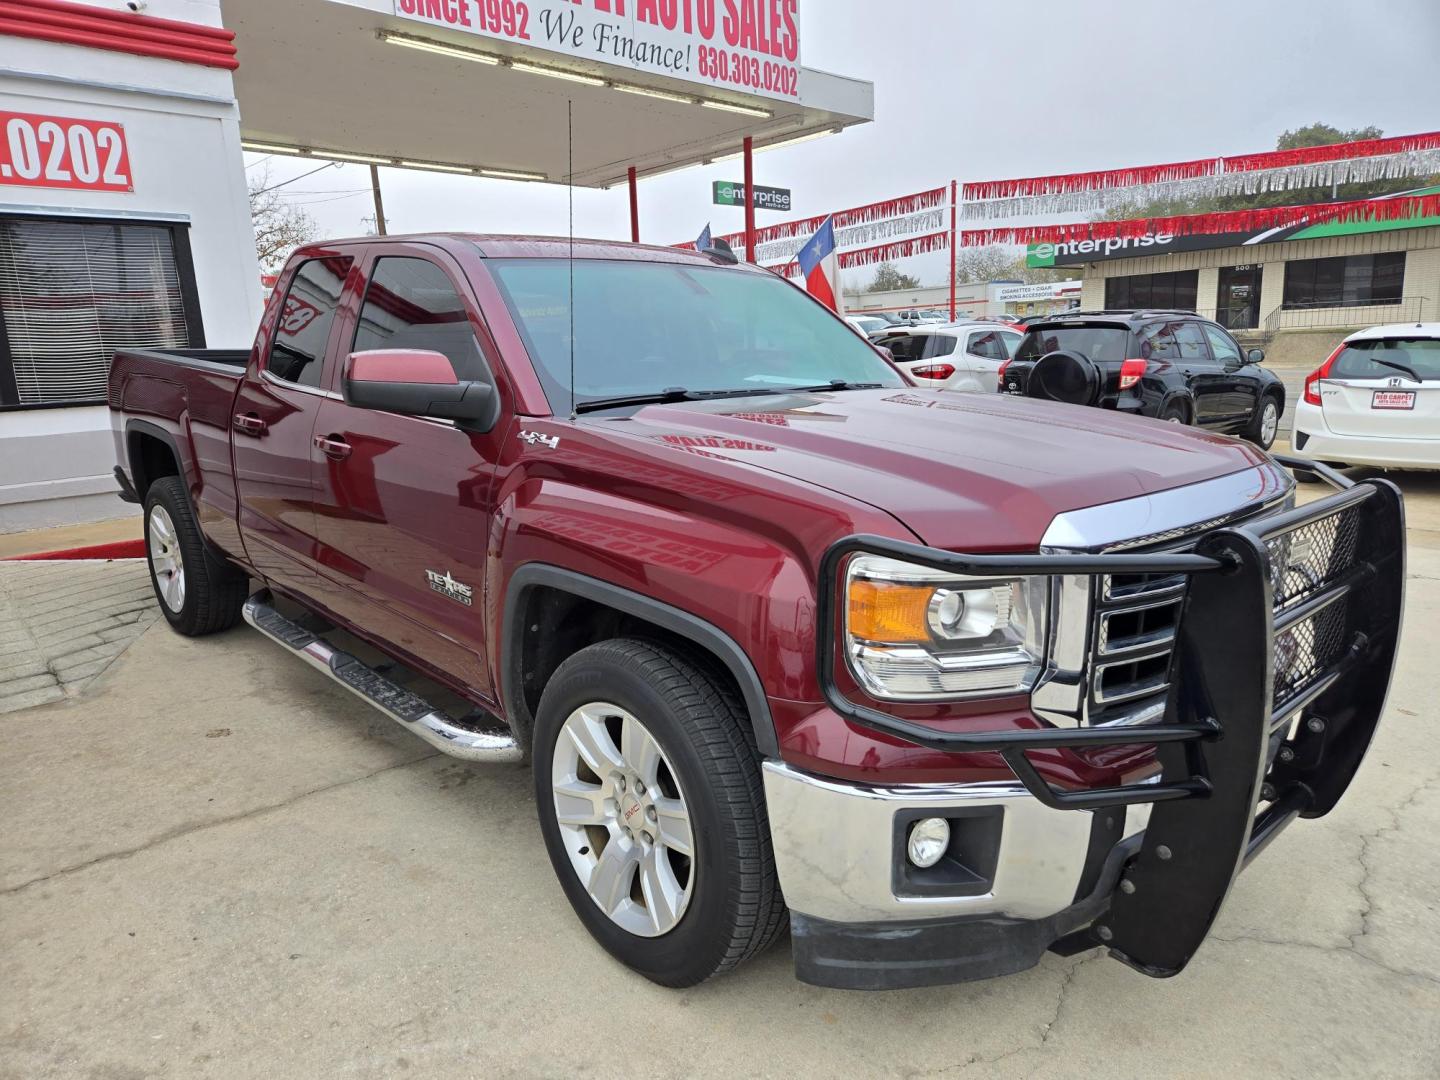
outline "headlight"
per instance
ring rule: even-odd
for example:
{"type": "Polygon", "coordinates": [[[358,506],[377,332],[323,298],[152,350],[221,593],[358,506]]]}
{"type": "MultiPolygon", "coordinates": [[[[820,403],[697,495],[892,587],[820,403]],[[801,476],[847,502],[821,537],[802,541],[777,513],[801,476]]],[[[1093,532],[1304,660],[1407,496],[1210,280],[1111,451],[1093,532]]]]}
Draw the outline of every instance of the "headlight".
{"type": "Polygon", "coordinates": [[[876,697],[894,700],[922,700],[1005,694],[1030,690],[1043,665],[1049,578],[975,578],[959,576],[880,556],[862,555],[851,558],[846,575],[846,653],[853,673],[865,689],[876,697]]]}

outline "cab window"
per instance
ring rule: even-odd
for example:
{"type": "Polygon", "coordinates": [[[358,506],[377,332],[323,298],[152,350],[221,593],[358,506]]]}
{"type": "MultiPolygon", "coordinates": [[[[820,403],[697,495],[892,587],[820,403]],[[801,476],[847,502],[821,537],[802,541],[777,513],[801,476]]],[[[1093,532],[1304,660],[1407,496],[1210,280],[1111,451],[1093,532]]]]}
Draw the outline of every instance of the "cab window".
{"type": "Polygon", "coordinates": [[[352,263],[350,257],[332,256],[308,260],[299,266],[288,289],[267,361],[266,370],[275,377],[301,386],[320,387],[326,349],[341,293],[352,263]]]}
{"type": "Polygon", "coordinates": [[[449,359],[458,379],[464,381],[491,382],[491,377],[468,317],[464,303],[446,273],[437,265],[423,258],[393,256],[378,259],[372,270],[355,336],[353,352],[386,349],[409,349],[439,352],[449,359]]]}
{"type": "Polygon", "coordinates": [[[1225,333],[1211,326],[1203,325],[1203,331],[1208,340],[1216,360],[1223,365],[1234,363],[1244,363],[1238,346],[1225,333]]]}

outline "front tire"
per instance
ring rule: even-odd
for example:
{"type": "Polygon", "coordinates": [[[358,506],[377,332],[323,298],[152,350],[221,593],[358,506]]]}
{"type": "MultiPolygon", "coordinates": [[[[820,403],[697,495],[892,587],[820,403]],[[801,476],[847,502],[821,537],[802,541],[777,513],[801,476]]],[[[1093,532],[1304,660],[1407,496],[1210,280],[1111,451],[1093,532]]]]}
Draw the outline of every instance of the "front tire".
{"type": "Polygon", "coordinates": [[[1272,394],[1268,394],[1261,398],[1259,407],[1253,415],[1244,437],[1263,450],[1268,450],[1273,444],[1278,433],[1281,410],[1279,400],[1272,394]]]}
{"type": "Polygon", "coordinates": [[[591,935],[618,960],[661,985],[686,988],[730,969],[769,946],[784,928],[786,911],[775,872],[758,763],[744,712],[730,689],[675,652],[644,640],[618,639],[587,647],[566,660],[548,681],[538,709],[534,737],[534,775],[541,828],[554,870],[574,910],[591,935]]]}
{"type": "Polygon", "coordinates": [[[214,558],[206,548],[181,478],[169,475],[152,482],[145,497],[145,534],[147,557],[153,587],[160,609],[173,629],[187,636],[201,636],[230,628],[239,621],[249,582],[244,574],[214,558]]]}

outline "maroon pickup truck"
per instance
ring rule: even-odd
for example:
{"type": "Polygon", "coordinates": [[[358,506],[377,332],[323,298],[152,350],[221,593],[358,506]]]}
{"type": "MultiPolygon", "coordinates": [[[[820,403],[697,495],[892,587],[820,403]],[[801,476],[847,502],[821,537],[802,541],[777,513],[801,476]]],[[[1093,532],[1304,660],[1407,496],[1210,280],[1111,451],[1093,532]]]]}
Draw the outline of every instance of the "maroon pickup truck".
{"type": "Polygon", "coordinates": [[[1386,481],[1350,482],[1319,465],[1279,459],[1229,437],[1052,402],[918,389],[840,320],[783,279],[719,254],[524,238],[435,234],[307,246],[288,261],[250,352],[119,352],[109,386],[122,493],[141,504],[157,601],[176,631],[199,636],[245,621],[444,752],[470,761],[531,762],[543,839],[561,885],[588,931],[622,962],[663,985],[689,986],[757,954],[790,928],[798,977],[824,986],[886,989],[996,976],[1097,945],[1146,975],[1178,973],[1204,939],[1238,871],[1293,819],[1327,814],[1355,775],[1382,712],[1397,646],[1404,574],[1402,501],[1386,481]],[[1339,490],[1297,509],[1291,469],[1318,473],[1339,490]]]}

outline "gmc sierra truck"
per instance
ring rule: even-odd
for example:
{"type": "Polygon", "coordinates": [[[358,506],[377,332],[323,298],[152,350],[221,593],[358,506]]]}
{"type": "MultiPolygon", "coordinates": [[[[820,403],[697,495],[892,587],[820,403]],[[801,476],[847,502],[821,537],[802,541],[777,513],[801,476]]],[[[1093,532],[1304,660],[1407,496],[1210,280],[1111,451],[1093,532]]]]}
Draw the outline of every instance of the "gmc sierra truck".
{"type": "Polygon", "coordinates": [[[724,254],[536,238],[450,235],[358,239],[302,248],[287,262],[250,351],[119,352],[108,383],[122,493],[142,505],[155,596],[171,627],[192,636],[249,624],[445,753],[474,762],[530,762],[548,858],[581,923],[616,958],[659,984],[687,986],[734,967],[790,931],[798,977],[828,987],[890,988],[992,977],[1097,946],[1152,977],[1180,972],[1204,940],[1238,872],[1295,818],[1326,815],[1354,777],[1384,707],[1398,640],[1404,575],[1402,500],[1385,480],[1352,483],[1320,465],[1280,459],[1230,437],[1048,401],[921,390],[830,312],[787,281],[724,254]],[[1297,508],[1291,470],[1310,470],[1338,490],[1297,508]]]}

